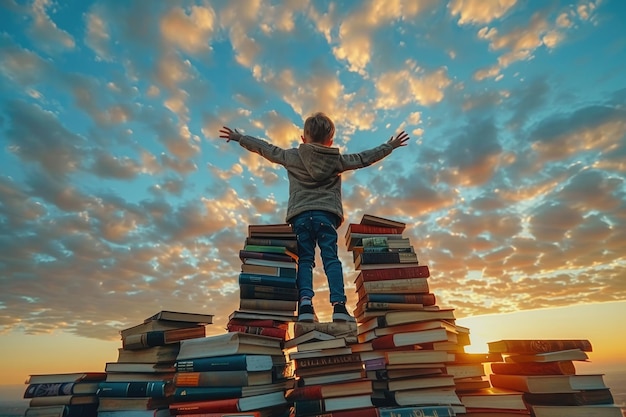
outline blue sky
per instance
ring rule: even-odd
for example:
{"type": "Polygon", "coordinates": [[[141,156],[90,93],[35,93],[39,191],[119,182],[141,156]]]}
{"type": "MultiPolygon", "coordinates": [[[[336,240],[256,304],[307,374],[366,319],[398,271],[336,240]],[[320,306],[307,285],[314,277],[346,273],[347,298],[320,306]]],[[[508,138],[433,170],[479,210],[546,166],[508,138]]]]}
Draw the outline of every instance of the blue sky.
{"type": "MultiPolygon", "coordinates": [[[[337,124],[335,144],[345,152],[357,152],[378,145],[402,129],[410,133],[410,144],[370,168],[344,175],[345,226],[367,213],[405,221],[420,262],[431,266],[431,286],[441,304],[455,308],[460,317],[625,300],[626,290],[626,198],[624,180],[626,153],[626,4],[620,0],[564,1],[479,0],[354,2],[300,1],[91,1],[71,2],[2,0],[0,4],[0,327],[5,334],[45,335],[60,331],[83,337],[117,340],[119,331],[164,308],[213,313],[220,330],[238,303],[239,256],[250,223],[282,223],[286,209],[286,171],[218,138],[219,127],[226,125],[287,148],[299,144],[303,120],[314,111],[325,111],[337,124]]],[[[350,302],[354,305],[353,268],[350,253],[340,244],[350,302]]],[[[322,318],[328,317],[326,279],[316,275],[317,302],[322,318]]]]}

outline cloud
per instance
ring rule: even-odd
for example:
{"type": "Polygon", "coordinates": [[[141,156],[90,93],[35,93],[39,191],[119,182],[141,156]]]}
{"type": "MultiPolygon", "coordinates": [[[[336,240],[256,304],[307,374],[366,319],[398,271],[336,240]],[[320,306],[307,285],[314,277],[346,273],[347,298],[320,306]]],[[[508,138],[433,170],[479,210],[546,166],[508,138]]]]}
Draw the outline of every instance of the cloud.
{"type": "Polygon", "coordinates": [[[53,4],[51,0],[33,0],[30,15],[32,19],[32,24],[29,29],[32,38],[44,49],[52,53],[58,51],[71,50],[76,46],[74,38],[67,32],[57,27],[55,23],[48,14],[48,10],[53,4]]]}
{"type": "Polygon", "coordinates": [[[479,24],[486,24],[490,23],[494,20],[501,18],[509,11],[515,7],[517,0],[498,0],[485,2],[478,0],[453,0],[447,5],[450,15],[455,16],[459,16],[458,25],[479,24]]]}

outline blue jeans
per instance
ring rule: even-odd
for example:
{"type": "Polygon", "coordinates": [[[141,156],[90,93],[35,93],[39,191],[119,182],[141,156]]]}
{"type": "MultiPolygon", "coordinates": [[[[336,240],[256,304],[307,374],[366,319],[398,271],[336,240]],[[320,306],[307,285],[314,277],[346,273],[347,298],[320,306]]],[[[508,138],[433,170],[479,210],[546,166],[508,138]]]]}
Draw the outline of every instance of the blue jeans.
{"type": "Polygon", "coordinates": [[[300,298],[305,297],[313,298],[314,294],[313,287],[313,273],[316,243],[319,246],[322,260],[330,291],[330,302],[346,302],[342,266],[337,254],[337,242],[338,238],[336,229],[338,221],[337,217],[329,212],[318,210],[312,210],[297,215],[291,221],[297,239],[299,260],[298,261],[297,282],[300,298]]]}

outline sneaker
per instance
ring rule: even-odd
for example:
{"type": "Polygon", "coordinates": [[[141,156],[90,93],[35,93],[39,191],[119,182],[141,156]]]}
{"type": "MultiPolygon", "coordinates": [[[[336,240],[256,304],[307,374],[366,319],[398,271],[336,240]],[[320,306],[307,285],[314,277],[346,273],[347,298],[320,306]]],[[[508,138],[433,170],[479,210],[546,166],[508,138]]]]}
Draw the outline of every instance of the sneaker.
{"type": "Polygon", "coordinates": [[[319,322],[315,312],[312,304],[306,304],[304,305],[299,305],[298,312],[298,322],[308,322],[310,323],[315,322],[319,322]]]}
{"type": "Polygon", "coordinates": [[[350,315],[346,309],[345,304],[339,303],[334,305],[333,310],[333,314],[332,316],[333,322],[356,322],[356,320],[350,315]]]}

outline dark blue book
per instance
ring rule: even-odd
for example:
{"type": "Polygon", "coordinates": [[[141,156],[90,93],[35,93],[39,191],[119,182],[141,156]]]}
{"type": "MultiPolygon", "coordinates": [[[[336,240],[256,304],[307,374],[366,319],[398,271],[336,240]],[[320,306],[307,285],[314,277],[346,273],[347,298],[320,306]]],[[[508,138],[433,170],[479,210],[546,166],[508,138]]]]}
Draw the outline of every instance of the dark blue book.
{"type": "Polygon", "coordinates": [[[295,278],[288,278],[275,276],[263,275],[259,275],[244,273],[239,274],[239,284],[242,285],[248,284],[249,285],[255,285],[270,286],[286,288],[296,288],[296,282],[295,278]]]}
{"type": "Polygon", "coordinates": [[[120,382],[104,381],[99,383],[99,387],[97,393],[98,397],[139,397],[164,398],[170,395],[173,389],[170,381],[148,381],[126,382],[120,382]]]}
{"type": "Polygon", "coordinates": [[[237,370],[256,371],[265,371],[273,369],[274,361],[271,355],[236,354],[232,355],[213,357],[205,357],[186,360],[177,361],[175,365],[177,372],[193,372],[216,371],[233,371],[237,370]]]}
{"type": "Polygon", "coordinates": [[[275,392],[284,391],[286,384],[282,382],[263,385],[249,386],[217,387],[208,387],[204,386],[192,387],[176,387],[172,396],[173,402],[184,401],[200,401],[239,398],[271,393],[275,392]]]}

